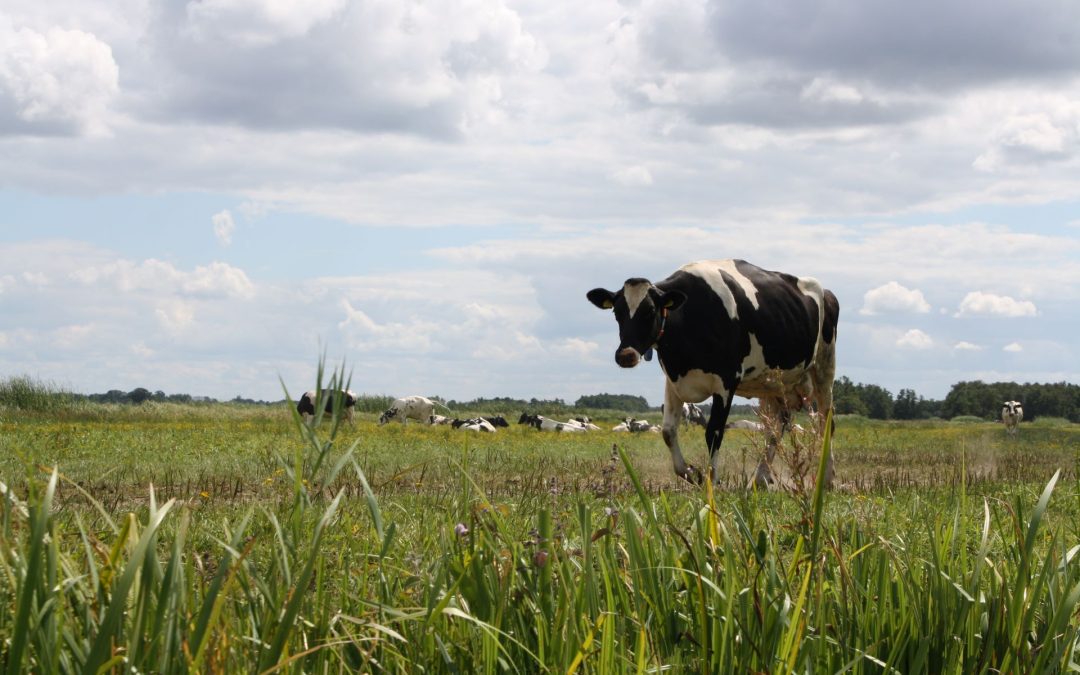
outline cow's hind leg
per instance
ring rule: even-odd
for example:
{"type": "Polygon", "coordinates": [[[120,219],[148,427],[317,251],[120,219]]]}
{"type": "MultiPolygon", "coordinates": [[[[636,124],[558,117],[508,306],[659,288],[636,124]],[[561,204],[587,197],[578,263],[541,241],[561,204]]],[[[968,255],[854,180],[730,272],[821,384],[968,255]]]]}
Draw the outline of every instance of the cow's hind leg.
{"type": "Polygon", "coordinates": [[[761,417],[765,427],[766,450],[756,469],[752,481],[753,485],[759,488],[765,488],[776,480],[772,466],[780,442],[790,423],[791,414],[781,398],[761,397],[760,402],[761,417]]]}

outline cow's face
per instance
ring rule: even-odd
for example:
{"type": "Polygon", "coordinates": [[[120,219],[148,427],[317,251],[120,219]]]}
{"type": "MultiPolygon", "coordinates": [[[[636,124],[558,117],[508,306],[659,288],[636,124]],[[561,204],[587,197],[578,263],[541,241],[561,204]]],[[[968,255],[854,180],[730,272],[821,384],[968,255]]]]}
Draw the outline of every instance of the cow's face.
{"type": "Polygon", "coordinates": [[[620,343],[615,355],[615,360],[620,367],[628,368],[635,367],[656,342],[660,334],[664,310],[677,309],[687,298],[682,292],[675,290],[664,292],[644,279],[631,279],[626,281],[623,288],[615,293],[601,288],[590,290],[586,298],[600,309],[612,309],[619,326],[620,343]]]}
{"type": "Polygon", "coordinates": [[[393,407],[384,412],[380,417],[378,421],[378,425],[384,425],[397,416],[399,411],[393,407]]]}

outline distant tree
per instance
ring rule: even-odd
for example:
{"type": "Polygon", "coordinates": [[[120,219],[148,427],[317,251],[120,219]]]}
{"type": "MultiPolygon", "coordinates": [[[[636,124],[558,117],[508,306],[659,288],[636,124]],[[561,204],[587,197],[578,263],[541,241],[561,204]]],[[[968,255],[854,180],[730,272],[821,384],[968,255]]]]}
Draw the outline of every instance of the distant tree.
{"type": "Polygon", "coordinates": [[[147,389],[141,387],[133,390],[127,395],[128,400],[136,404],[141,404],[148,400],[152,397],[152,393],[147,389]]]}
{"type": "Polygon", "coordinates": [[[581,396],[574,404],[574,408],[606,409],[633,412],[648,412],[650,408],[646,399],[642,396],[601,393],[603,394],[581,396]]]}
{"type": "Polygon", "coordinates": [[[920,399],[912,389],[901,389],[897,395],[893,407],[893,415],[895,419],[904,420],[912,420],[920,417],[920,399]]]}

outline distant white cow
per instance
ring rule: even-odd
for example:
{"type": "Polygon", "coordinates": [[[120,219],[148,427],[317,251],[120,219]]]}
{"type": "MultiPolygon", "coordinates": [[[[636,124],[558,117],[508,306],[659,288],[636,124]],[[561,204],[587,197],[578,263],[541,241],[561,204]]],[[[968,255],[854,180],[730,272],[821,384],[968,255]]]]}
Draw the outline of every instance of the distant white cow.
{"type": "Polygon", "coordinates": [[[407,419],[412,419],[429,424],[434,410],[434,403],[429,399],[422,396],[408,396],[395,400],[390,408],[381,415],[378,422],[381,426],[394,419],[405,425],[407,419]]]}
{"type": "Polygon", "coordinates": [[[573,418],[567,421],[566,424],[580,427],[588,431],[595,431],[600,429],[600,427],[592,423],[590,417],[583,417],[573,418]]]}
{"type": "Polygon", "coordinates": [[[612,431],[619,432],[625,432],[638,433],[645,432],[660,433],[661,429],[660,425],[653,425],[645,420],[637,420],[631,417],[625,417],[622,423],[613,427],[612,431]]]}
{"type": "Polygon", "coordinates": [[[725,425],[725,429],[740,429],[754,431],[764,431],[764,425],[760,422],[744,419],[738,419],[740,420],[735,420],[725,425]]]}
{"type": "Polygon", "coordinates": [[[1018,425],[1023,418],[1023,410],[1020,402],[1016,401],[1006,401],[1001,412],[1001,418],[1009,434],[1013,435],[1017,433],[1018,425]]]}
{"type": "Polygon", "coordinates": [[[431,425],[447,425],[452,422],[452,418],[438,414],[434,414],[429,417],[428,422],[431,425]]]}

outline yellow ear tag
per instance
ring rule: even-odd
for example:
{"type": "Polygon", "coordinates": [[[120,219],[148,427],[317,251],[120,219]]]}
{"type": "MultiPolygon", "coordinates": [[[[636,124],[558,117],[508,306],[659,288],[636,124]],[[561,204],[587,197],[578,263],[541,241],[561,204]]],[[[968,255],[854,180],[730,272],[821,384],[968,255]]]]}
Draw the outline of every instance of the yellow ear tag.
{"type": "Polygon", "coordinates": [[[604,305],[604,309],[612,309],[613,307],[613,303],[609,300],[605,300],[603,304],[604,305]]]}

